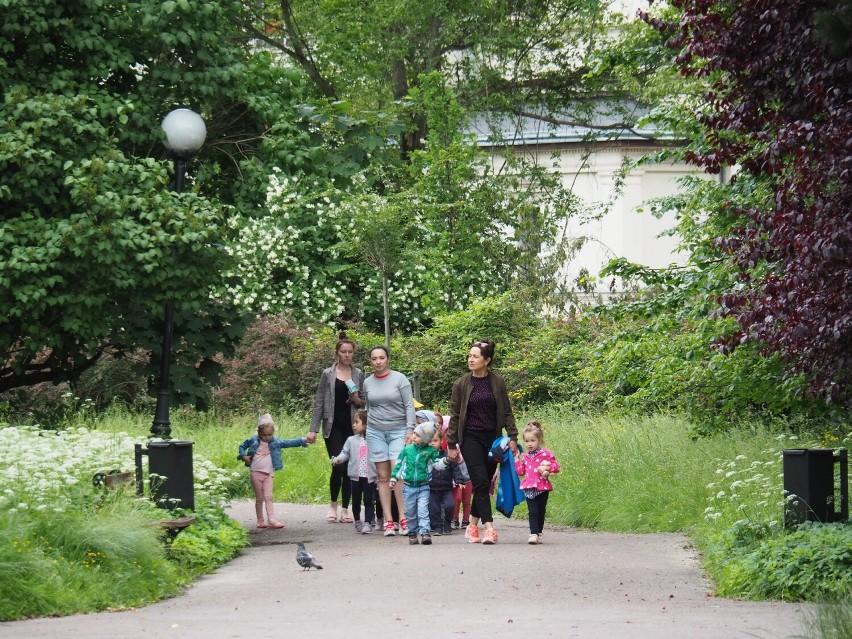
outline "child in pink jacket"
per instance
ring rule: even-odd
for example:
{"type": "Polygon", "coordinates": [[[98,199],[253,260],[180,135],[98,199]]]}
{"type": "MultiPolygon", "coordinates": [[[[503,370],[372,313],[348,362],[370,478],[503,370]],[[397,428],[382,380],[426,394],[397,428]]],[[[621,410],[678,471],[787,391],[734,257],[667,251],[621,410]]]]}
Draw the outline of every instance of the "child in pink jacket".
{"type": "Polygon", "coordinates": [[[550,450],[543,448],[544,440],[542,425],[536,421],[530,421],[522,432],[526,452],[515,454],[515,466],[518,476],[523,478],[520,485],[525,495],[528,507],[530,534],[527,542],[533,545],[542,543],[542,535],[549,492],[554,489],[549,479],[551,475],[559,472],[559,465],[554,455],[550,450]]]}

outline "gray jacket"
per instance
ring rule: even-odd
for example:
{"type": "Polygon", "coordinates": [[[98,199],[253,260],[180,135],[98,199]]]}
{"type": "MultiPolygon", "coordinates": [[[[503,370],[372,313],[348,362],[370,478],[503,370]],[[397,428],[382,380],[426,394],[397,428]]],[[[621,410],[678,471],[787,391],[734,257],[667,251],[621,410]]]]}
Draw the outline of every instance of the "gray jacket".
{"type": "MultiPolygon", "coordinates": [[[[335,460],[340,463],[348,461],[347,468],[347,474],[351,480],[359,480],[359,449],[360,443],[358,435],[352,435],[346,440],[340,454],[336,456],[335,460]]],[[[375,464],[368,456],[367,473],[368,482],[373,483],[377,482],[377,476],[375,464]]]]}
{"type": "MultiPolygon", "coordinates": [[[[322,436],[327,439],[331,434],[334,412],[336,369],[336,364],[323,370],[317,389],[312,411],[312,416],[310,432],[318,433],[322,424],[322,436]]],[[[352,380],[359,389],[359,398],[360,391],[363,387],[365,377],[363,371],[352,365],[352,380]]],[[[350,403],[350,425],[359,406],[350,403]]]]}

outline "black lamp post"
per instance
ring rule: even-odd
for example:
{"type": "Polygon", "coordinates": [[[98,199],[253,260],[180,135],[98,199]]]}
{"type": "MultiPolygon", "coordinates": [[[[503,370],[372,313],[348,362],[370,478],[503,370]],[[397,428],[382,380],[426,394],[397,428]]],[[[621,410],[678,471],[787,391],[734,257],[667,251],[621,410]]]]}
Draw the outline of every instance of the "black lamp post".
{"type": "MultiPolygon", "coordinates": [[[[167,114],[161,123],[166,135],[165,147],[173,154],[175,167],[175,192],[179,194],[183,192],[184,181],[186,170],[186,161],[198,152],[206,139],[206,127],[200,115],[187,108],[178,108],[167,114]]],[[[169,440],[171,434],[169,411],[169,390],[170,384],[169,375],[173,322],[173,300],[169,299],[165,304],[162,350],[156,411],[151,431],[153,436],[169,440]]]]}

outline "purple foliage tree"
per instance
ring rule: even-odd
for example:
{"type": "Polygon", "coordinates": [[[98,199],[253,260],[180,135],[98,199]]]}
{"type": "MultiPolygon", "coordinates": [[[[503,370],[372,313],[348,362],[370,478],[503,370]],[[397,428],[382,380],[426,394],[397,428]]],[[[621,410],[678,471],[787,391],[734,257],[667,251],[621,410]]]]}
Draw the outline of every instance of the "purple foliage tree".
{"type": "Polygon", "coordinates": [[[671,4],[682,12],[678,24],[645,17],[650,24],[671,35],[668,45],[678,50],[677,63],[683,75],[701,75],[709,80],[709,112],[701,118],[707,136],[702,150],[688,153],[689,161],[712,172],[734,165],[765,183],[771,197],[755,197],[753,205],[736,208],[736,221],[729,234],[718,239],[718,247],[735,258],[742,286],[718,297],[724,312],[737,318],[741,329],[736,341],[758,340],[768,352],[780,352],[792,374],[806,373],[813,392],[834,403],[852,404],[852,44],[849,36],[852,23],[852,3],[848,0],[800,0],[748,1],[672,0],[671,4]]]}

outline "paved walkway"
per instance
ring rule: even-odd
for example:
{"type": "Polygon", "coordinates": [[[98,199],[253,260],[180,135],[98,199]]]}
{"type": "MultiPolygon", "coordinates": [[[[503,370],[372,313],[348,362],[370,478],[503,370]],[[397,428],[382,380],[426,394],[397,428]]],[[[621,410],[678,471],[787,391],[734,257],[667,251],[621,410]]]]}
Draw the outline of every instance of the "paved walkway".
{"type": "Polygon", "coordinates": [[[301,639],[382,637],[412,639],[459,636],[470,638],[696,639],[773,638],[804,636],[802,607],[796,604],[743,602],[712,597],[687,537],[671,534],[621,535],[568,529],[547,531],[542,546],[528,546],[526,521],[496,517],[501,540],[494,547],[468,544],[461,533],[434,538],[434,545],[410,547],[405,538],[355,534],[351,525],[325,523],[325,507],[280,504],[278,514],[287,526],[281,530],[253,529],[253,502],[235,502],[230,513],[251,530],[252,547],[214,574],[202,578],[181,596],[137,610],[1,623],[2,638],[181,639],[281,636],[301,639]],[[325,569],[305,572],[295,563],[295,543],[303,540],[325,569]]]}

